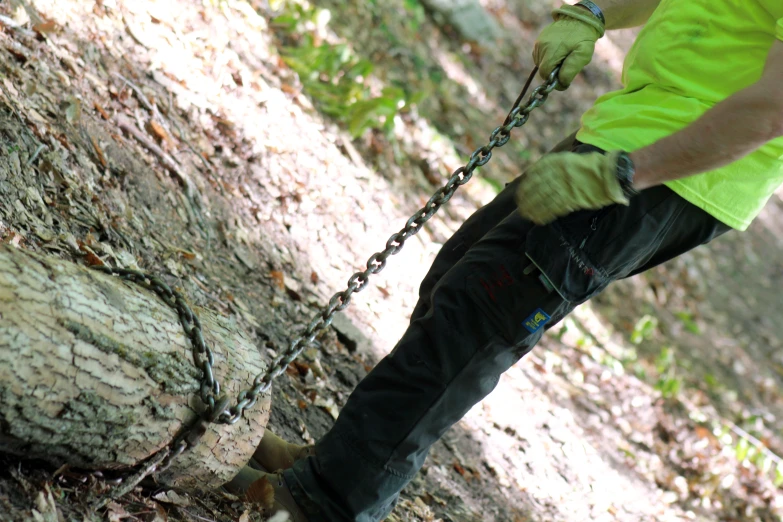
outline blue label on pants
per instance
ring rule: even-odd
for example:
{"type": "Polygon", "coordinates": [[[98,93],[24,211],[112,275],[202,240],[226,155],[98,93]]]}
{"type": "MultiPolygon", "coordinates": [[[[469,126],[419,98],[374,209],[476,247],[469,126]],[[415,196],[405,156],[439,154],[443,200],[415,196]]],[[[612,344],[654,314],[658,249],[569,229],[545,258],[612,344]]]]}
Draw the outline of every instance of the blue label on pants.
{"type": "Polygon", "coordinates": [[[531,333],[535,333],[545,325],[549,321],[550,317],[546,312],[539,308],[532,313],[529,317],[524,320],[523,324],[527,330],[531,333]]]}

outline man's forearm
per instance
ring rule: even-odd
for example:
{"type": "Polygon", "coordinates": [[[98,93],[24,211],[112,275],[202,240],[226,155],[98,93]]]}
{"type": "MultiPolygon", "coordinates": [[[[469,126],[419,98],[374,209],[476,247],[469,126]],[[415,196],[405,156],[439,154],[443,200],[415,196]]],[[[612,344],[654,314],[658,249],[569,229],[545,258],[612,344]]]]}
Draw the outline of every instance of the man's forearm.
{"type": "Polygon", "coordinates": [[[602,11],[606,20],[605,29],[618,29],[636,27],[644,24],[659,4],[661,0],[592,0],[602,11]]]}
{"type": "Polygon", "coordinates": [[[682,130],[634,152],[630,155],[636,167],[634,185],[639,191],[665,182],[697,174],[718,168],[740,159],[776,137],[783,135],[783,102],[778,101],[777,97],[769,95],[769,86],[762,83],[757,83],[733,95],[714,106],[697,120],[682,130]]]}

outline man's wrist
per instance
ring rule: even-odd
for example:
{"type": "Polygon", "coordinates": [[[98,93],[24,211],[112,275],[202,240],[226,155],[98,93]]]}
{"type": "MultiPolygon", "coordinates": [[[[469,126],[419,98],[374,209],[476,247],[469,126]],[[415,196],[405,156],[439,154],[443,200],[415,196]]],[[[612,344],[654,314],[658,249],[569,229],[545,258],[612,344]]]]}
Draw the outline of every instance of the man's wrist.
{"type": "Polygon", "coordinates": [[[633,188],[637,191],[641,191],[659,184],[659,183],[652,179],[651,175],[652,173],[645,149],[639,149],[629,154],[629,157],[634,165],[633,188]]]}

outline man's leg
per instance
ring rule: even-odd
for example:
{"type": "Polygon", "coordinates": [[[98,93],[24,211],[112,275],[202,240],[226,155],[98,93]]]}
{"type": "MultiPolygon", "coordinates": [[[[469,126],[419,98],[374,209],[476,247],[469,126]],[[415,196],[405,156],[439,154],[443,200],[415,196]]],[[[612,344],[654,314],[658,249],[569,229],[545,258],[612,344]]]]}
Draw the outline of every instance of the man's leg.
{"type": "Polygon", "coordinates": [[[400,491],[421,467],[430,447],[446,430],[495,387],[499,376],[535,345],[543,333],[542,311],[552,317],[551,325],[571,309],[555,292],[548,292],[535,273],[525,274],[524,240],[532,225],[513,213],[479,240],[435,285],[431,293],[431,305],[424,315],[414,320],[391,354],[382,360],[354,390],[333,428],[317,444],[315,457],[300,461],[284,474],[287,484],[305,512],[322,513],[312,520],[375,522],[390,513],[400,491]],[[536,317],[541,328],[532,333],[524,327],[525,319],[536,317]]]}
{"type": "MultiPolygon", "coordinates": [[[[526,271],[525,245],[529,246],[528,233],[535,229],[538,238],[548,245],[542,251],[560,267],[563,259],[579,261],[562,281],[553,281],[561,293],[568,290],[564,285],[594,273],[583,269],[581,262],[591,256],[604,262],[595,271],[617,278],[662,261],[712,239],[728,228],[662,186],[640,194],[630,207],[615,207],[606,211],[580,213],[550,227],[533,227],[513,212],[474,244],[453,267],[437,278],[422,314],[415,318],[393,352],[376,366],[352,394],[333,429],[317,444],[316,456],[303,460],[285,473],[285,479],[298,504],[312,514],[312,521],[374,521],[383,519],[393,507],[399,492],[421,466],[432,443],[494,387],[500,374],[534,346],[543,331],[527,332],[523,325],[536,326],[549,314],[548,329],[573,307],[555,292],[547,292],[534,273],[526,271]],[[561,245],[582,245],[566,251],[561,245]]],[[[571,302],[582,302],[577,295],[571,302]]]]}

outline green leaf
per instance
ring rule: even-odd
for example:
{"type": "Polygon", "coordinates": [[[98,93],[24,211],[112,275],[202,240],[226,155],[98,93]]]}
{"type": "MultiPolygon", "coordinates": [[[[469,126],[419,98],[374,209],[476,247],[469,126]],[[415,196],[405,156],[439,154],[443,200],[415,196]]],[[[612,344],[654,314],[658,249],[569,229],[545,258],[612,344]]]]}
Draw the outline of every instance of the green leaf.
{"type": "Polygon", "coordinates": [[[631,334],[630,341],[635,344],[640,344],[643,340],[647,340],[651,339],[654,332],[658,325],[658,319],[649,315],[645,315],[637,322],[631,334]]]}
{"type": "Polygon", "coordinates": [[[759,468],[762,474],[766,475],[771,469],[772,461],[765,453],[760,452],[759,455],[760,455],[759,460],[756,464],[759,468]]]}
{"type": "Polygon", "coordinates": [[[676,312],[675,316],[679,318],[687,330],[697,335],[702,334],[698,326],[694,320],[692,314],[686,311],[676,312]]]}
{"type": "Polygon", "coordinates": [[[679,393],[681,385],[681,380],[678,378],[660,378],[654,388],[661,392],[662,396],[666,398],[673,398],[679,393]]]}
{"type": "Polygon", "coordinates": [[[368,100],[359,101],[351,106],[348,121],[349,131],[354,137],[358,137],[366,130],[370,128],[376,128],[382,125],[386,126],[390,126],[395,115],[404,101],[404,93],[400,88],[389,87],[382,90],[382,96],[368,100]]]}
{"type": "Polygon", "coordinates": [[[778,464],[778,465],[775,470],[774,486],[779,487],[783,484],[783,464],[778,464]]]}
{"type": "Polygon", "coordinates": [[[745,438],[741,438],[738,442],[735,449],[735,453],[736,457],[740,462],[745,460],[750,450],[750,444],[745,438]]]}

